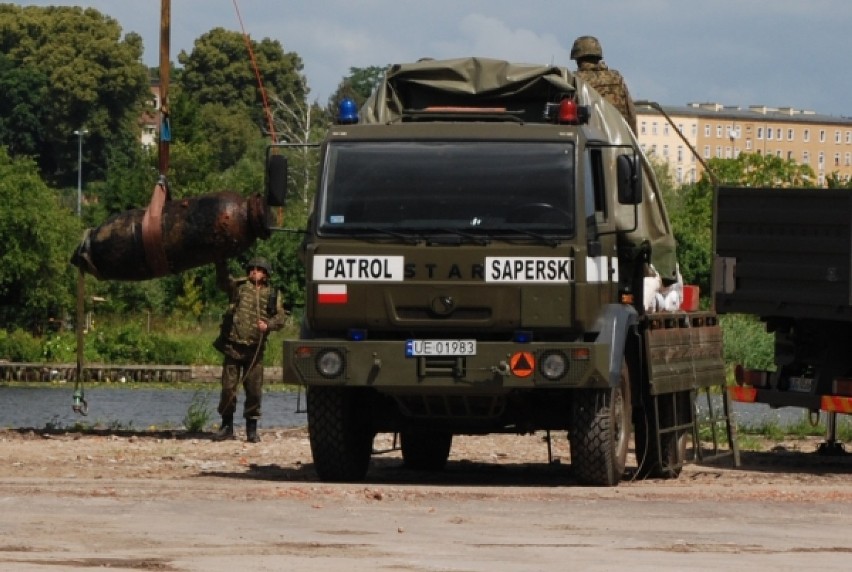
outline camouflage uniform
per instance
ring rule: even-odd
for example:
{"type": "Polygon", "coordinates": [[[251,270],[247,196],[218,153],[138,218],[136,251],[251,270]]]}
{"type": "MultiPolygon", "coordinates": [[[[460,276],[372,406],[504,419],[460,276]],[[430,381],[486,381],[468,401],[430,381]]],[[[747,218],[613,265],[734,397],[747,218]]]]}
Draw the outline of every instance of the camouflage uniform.
{"type": "MultiPolygon", "coordinates": [[[[275,291],[266,280],[255,283],[247,278],[235,279],[228,275],[226,265],[217,262],[217,285],[229,295],[230,306],[224,318],[220,338],[215,345],[224,354],[221,392],[218,410],[223,419],[223,428],[230,425],[230,435],[233,431],[232,422],[236,410],[238,386],[241,380],[246,393],[243,415],[246,420],[250,439],[261,413],[261,406],[263,379],[263,357],[267,335],[259,330],[257,321],[262,320],[269,326],[266,333],[282,328],[286,320],[286,315],[275,291]]],[[[265,268],[268,277],[269,265],[264,259],[257,259],[249,263],[248,268],[256,267],[265,268]]]]}
{"type": "Polygon", "coordinates": [[[583,36],[576,40],[572,49],[571,56],[577,63],[578,68],[575,74],[591,86],[605,99],[621,112],[633,132],[637,134],[637,122],[635,108],[622,75],[618,71],[609,69],[602,59],[603,55],[601,47],[597,39],[590,36],[583,36]]]}

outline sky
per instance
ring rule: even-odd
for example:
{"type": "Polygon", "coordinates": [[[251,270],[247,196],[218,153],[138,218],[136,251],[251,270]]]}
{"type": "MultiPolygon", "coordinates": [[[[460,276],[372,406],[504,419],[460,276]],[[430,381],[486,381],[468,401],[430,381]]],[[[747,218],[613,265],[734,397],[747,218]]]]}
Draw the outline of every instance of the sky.
{"type": "MultiPolygon", "coordinates": [[[[804,109],[827,115],[852,117],[852,2],[842,0],[492,0],[171,0],[171,58],[175,63],[181,50],[190,52],[196,39],[216,27],[247,33],[256,41],[268,38],[279,41],[285,51],[298,53],[303,62],[310,100],[324,104],[352,67],[380,66],[413,61],[426,56],[440,59],[473,56],[503,59],[519,63],[552,64],[575,68],[568,55],[575,37],[592,34],[602,42],[605,63],[625,76],[632,98],[673,106],[696,102],[712,102],[746,108],[751,105],[804,109]]],[[[95,8],[118,21],[124,31],[141,34],[145,44],[144,64],[158,66],[161,0],[15,1],[19,5],[72,5],[95,8]]]]}

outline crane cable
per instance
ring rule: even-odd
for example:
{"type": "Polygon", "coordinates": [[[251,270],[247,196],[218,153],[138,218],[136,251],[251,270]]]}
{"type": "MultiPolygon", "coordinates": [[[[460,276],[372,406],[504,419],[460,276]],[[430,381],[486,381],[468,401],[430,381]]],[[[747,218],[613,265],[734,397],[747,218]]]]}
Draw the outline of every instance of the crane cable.
{"type": "Polygon", "coordinates": [[[271,138],[274,144],[277,139],[265,89],[262,80],[250,39],[246,31],[239,9],[237,0],[233,0],[233,4],[236,12],[251,61],[262,97],[264,113],[266,117],[271,138]]]}

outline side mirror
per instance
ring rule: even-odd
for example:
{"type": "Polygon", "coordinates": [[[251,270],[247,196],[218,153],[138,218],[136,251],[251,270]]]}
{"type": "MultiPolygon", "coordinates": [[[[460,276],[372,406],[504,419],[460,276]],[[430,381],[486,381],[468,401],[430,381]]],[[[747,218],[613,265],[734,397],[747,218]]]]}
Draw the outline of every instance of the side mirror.
{"type": "Polygon", "coordinates": [[[643,188],[643,180],[640,166],[635,155],[619,155],[617,158],[617,188],[618,200],[620,204],[629,205],[637,205],[642,202],[643,188]]]}
{"type": "Polygon", "coordinates": [[[266,176],[266,201],[269,206],[283,207],[286,203],[287,194],[288,166],[287,160],[284,155],[274,154],[267,155],[266,176]]]}

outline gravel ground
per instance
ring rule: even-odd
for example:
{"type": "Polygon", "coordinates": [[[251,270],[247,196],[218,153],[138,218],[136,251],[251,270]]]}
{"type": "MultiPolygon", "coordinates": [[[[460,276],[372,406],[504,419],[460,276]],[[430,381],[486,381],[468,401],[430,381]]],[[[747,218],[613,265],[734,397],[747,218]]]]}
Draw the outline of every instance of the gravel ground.
{"type": "Polygon", "coordinates": [[[635,460],[631,458],[624,482],[613,488],[580,487],[572,478],[565,434],[552,437],[553,460],[549,463],[545,435],[456,437],[447,470],[436,474],[405,471],[391,435],[378,435],[374,448],[385,451],[375,456],[365,483],[321,484],[313,471],[306,429],[262,429],[262,443],[213,442],[208,434],[190,435],[180,432],[47,433],[28,429],[0,430],[0,571],[113,569],[128,570],[282,570],[485,571],[578,569],[587,570],[716,570],[723,568],[738,570],[847,570],[852,550],[852,455],[821,457],[814,454],[819,439],[764,444],[765,452],[742,452],[741,467],[733,468],[730,458],[686,467],[678,480],[634,480],[635,460]]]}

